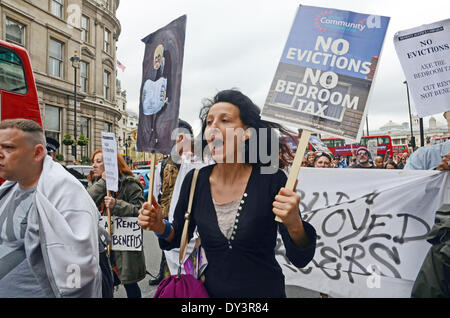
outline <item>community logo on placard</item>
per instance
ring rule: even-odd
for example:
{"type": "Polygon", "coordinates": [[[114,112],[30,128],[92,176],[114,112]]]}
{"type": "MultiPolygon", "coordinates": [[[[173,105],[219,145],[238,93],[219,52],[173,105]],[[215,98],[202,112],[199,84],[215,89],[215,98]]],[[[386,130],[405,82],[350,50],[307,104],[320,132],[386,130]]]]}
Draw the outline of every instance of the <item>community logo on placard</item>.
{"type": "Polygon", "coordinates": [[[325,32],[330,29],[337,30],[341,30],[347,32],[361,32],[368,28],[380,28],[379,17],[377,16],[371,15],[363,18],[359,21],[352,22],[347,20],[349,18],[339,16],[339,12],[332,10],[325,10],[317,14],[314,20],[314,24],[316,28],[320,31],[325,32]]]}

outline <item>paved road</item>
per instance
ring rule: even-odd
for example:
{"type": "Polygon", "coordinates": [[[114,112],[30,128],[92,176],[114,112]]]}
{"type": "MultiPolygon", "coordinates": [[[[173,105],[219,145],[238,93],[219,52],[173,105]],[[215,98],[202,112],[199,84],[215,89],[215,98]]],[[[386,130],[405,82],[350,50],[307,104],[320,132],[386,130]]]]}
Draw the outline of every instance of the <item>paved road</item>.
{"type": "MultiPolygon", "coordinates": [[[[156,276],[159,270],[161,255],[161,251],[158,244],[157,239],[153,233],[154,232],[144,231],[144,249],[147,271],[156,276]]],[[[316,292],[296,286],[286,286],[286,293],[288,298],[316,298],[320,297],[320,294],[316,292]]],[[[157,286],[150,286],[148,281],[152,279],[148,274],[147,277],[138,283],[141,289],[143,298],[153,298],[154,294],[156,291],[157,286]]],[[[126,298],[126,293],[124,288],[121,284],[113,296],[116,298],[126,298]]]]}

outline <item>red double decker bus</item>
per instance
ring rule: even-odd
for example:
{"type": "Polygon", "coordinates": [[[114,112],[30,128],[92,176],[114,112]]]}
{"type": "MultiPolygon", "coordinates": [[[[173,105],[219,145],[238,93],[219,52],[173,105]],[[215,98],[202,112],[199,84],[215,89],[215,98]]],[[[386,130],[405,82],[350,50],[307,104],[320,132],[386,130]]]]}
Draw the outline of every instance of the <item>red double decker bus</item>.
{"type": "Polygon", "coordinates": [[[393,155],[401,154],[407,152],[405,153],[409,153],[409,149],[407,145],[405,144],[401,144],[403,145],[393,145],[393,155]]]}
{"type": "Polygon", "coordinates": [[[450,139],[450,136],[445,136],[443,137],[436,137],[431,139],[431,145],[435,145],[438,144],[443,143],[450,139]]]}
{"type": "MultiPolygon", "coordinates": [[[[30,119],[35,121],[42,126],[42,123],[37,91],[29,56],[26,50],[22,47],[0,40],[0,121],[5,119],[22,118],[30,119]]],[[[5,181],[0,177],[0,185],[5,181]]]]}
{"type": "Polygon", "coordinates": [[[21,118],[32,119],[42,126],[42,122],[38,100],[38,96],[29,56],[27,52],[24,48],[14,44],[0,40],[0,120],[16,118],[21,118]]]}
{"type": "Polygon", "coordinates": [[[346,144],[345,139],[333,138],[321,138],[322,141],[328,148],[333,154],[338,154],[345,157],[354,156],[357,148],[362,147],[367,147],[371,140],[376,140],[377,146],[377,155],[384,158],[393,154],[393,150],[391,137],[388,135],[375,135],[373,136],[362,136],[359,144],[354,144],[350,145],[346,144]]]}

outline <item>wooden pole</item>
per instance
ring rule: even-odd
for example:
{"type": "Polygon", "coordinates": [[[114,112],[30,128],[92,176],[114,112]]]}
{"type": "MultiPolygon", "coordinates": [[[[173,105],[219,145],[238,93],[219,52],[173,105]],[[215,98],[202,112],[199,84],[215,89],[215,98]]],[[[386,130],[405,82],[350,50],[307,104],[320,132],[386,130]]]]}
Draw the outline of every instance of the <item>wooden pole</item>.
{"type": "MultiPolygon", "coordinates": [[[[108,233],[111,240],[111,241],[108,245],[108,255],[110,255],[111,251],[112,242],[112,238],[111,221],[111,215],[109,207],[106,208],[107,215],[107,219],[108,233]]],[[[109,190],[107,190],[107,196],[110,197],[111,195],[109,190]]]]}
{"type": "Polygon", "coordinates": [[[154,184],[154,177],[156,162],[156,153],[154,152],[153,151],[150,155],[151,162],[150,164],[149,183],[149,189],[147,201],[151,203],[152,201],[153,190],[154,184]]]}
{"type": "MultiPolygon", "coordinates": [[[[300,169],[303,158],[311,135],[311,131],[307,130],[303,130],[302,132],[294,159],[294,161],[291,167],[289,174],[288,179],[286,183],[285,188],[295,191],[294,187],[299,174],[300,169]]],[[[282,221],[277,215],[274,219],[278,222],[282,223],[282,221]]]]}

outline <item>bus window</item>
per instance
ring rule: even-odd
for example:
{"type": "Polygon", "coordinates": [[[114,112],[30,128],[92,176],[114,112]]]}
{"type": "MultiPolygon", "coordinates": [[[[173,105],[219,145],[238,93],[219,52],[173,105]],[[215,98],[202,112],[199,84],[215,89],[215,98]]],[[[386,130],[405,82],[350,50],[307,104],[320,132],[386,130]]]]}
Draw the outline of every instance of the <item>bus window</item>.
{"type": "Polygon", "coordinates": [[[27,94],[27,88],[24,69],[23,64],[19,56],[15,53],[5,48],[0,46],[0,90],[2,90],[19,94],[27,94]]]}
{"type": "Polygon", "coordinates": [[[438,144],[443,143],[450,139],[450,136],[445,136],[443,137],[432,138],[431,141],[431,145],[435,145],[438,144]]]}
{"type": "Polygon", "coordinates": [[[368,139],[370,138],[361,138],[360,143],[360,145],[366,145],[367,147],[368,139]]]}
{"type": "Polygon", "coordinates": [[[323,140],[322,138],[322,142],[328,147],[334,147],[334,140],[323,140]]]}
{"type": "Polygon", "coordinates": [[[335,140],[335,147],[344,147],[345,145],[345,140],[341,139],[337,139],[339,140],[335,140]]]}

